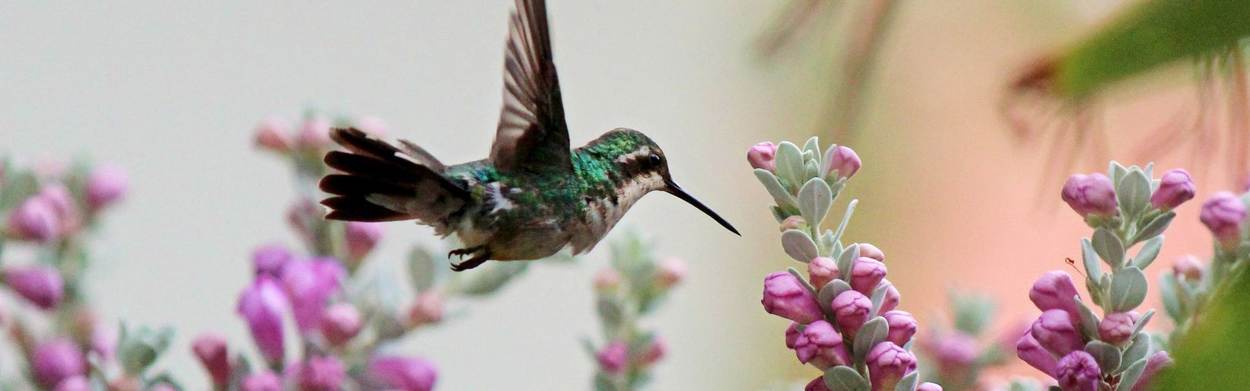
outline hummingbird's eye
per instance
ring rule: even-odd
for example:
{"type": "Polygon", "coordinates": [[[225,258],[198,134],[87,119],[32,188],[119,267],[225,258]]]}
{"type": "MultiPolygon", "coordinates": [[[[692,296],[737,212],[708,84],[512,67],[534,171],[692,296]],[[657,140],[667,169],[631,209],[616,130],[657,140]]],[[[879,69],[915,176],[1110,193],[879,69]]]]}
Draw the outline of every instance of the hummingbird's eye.
{"type": "Polygon", "coordinates": [[[659,156],[655,154],[651,154],[649,157],[649,162],[651,166],[659,166],[662,162],[662,158],[659,156]]]}

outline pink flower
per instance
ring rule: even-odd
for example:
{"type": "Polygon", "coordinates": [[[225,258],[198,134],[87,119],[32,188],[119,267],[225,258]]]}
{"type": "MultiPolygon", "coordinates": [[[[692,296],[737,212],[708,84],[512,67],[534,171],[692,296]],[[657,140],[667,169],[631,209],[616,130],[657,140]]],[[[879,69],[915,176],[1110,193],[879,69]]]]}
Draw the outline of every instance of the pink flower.
{"type": "Polygon", "coordinates": [[[978,357],[979,353],[976,339],[962,332],[956,331],[926,338],[920,346],[924,349],[929,356],[933,358],[937,365],[939,372],[945,374],[960,375],[967,374],[978,357]]]}
{"type": "Polygon", "coordinates": [[[1187,255],[1177,259],[1172,268],[1173,275],[1179,280],[1186,280],[1192,282],[1200,281],[1204,272],[1204,268],[1202,262],[1196,257],[1191,255],[1187,255]]]}
{"type": "Polygon", "coordinates": [[[877,343],[870,351],[865,359],[868,366],[873,391],[886,390],[894,390],[898,381],[911,372],[915,371],[917,366],[916,358],[913,354],[889,341],[877,343]]]}
{"type": "Polygon", "coordinates": [[[61,230],[61,222],[57,215],[55,206],[42,197],[33,196],[26,199],[10,213],[7,223],[8,233],[13,238],[41,243],[46,243],[56,240],[61,230]]]}
{"type": "Polygon", "coordinates": [[[1029,333],[1025,333],[1019,339],[1016,346],[1017,356],[1023,361],[1046,374],[1053,377],[1057,366],[1057,360],[1054,355],[1048,351],[1029,333]]]}
{"type": "Polygon", "coordinates": [[[830,391],[830,390],[825,383],[823,376],[819,376],[812,380],[805,386],[804,391],[830,391]]]}
{"type": "Polygon", "coordinates": [[[598,363],[603,370],[609,373],[620,373],[625,370],[629,357],[628,345],[620,341],[613,341],[601,349],[596,355],[598,363]]]}
{"type": "Polygon", "coordinates": [[[289,308],[289,302],[276,281],[266,275],[256,276],[255,281],[240,296],[237,311],[247,322],[256,345],[263,356],[271,363],[282,363],[284,356],[283,315],[289,308]]]}
{"type": "Polygon", "coordinates": [[[301,332],[306,332],[317,328],[327,300],[339,291],[341,282],[346,277],[346,272],[338,262],[332,258],[317,258],[307,261],[296,261],[288,263],[283,269],[281,281],[286,293],[290,301],[296,323],[301,332]]]}
{"type": "Polygon", "coordinates": [[[369,116],[364,116],[355,120],[355,127],[365,132],[378,137],[386,135],[388,133],[389,127],[387,123],[379,117],[369,116]]]}
{"type": "Polygon", "coordinates": [[[655,336],[645,351],[641,360],[644,365],[653,365],[658,362],[667,355],[668,346],[665,340],[661,337],[655,336]]]}
{"type": "Polygon", "coordinates": [[[1097,391],[1100,383],[1101,371],[1094,357],[1085,351],[1076,349],[1059,360],[1055,375],[1061,388],[1066,391],[1097,391]]]}
{"type": "Polygon", "coordinates": [[[300,126],[297,136],[296,145],[302,149],[315,151],[329,147],[331,140],[329,135],[332,124],[326,118],[315,116],[306,119],[300,126]]]}
{"type": "Polygon", "coordinates": [[[283,245],[275,243],[261,246],[253,250],[252,255],[252,261],[254,269],[256,275],[265,275],[276,278],[280,277],[283,268],[288,263],[294,259],[294,255],[283,245]]]}
{"type": "Polygon", "coordinates": [[[766,312],[805,324],[823,318],[823,314],[813,292],[806,288],[799,279],[787,272],[774,272],[765,278],[762,303],[766,312]]]}
{"type": "Polygon", "coordinates": [[[117,165],[103,164],[92,169],[86,180],[86,201],[92,211],[98,211],[114,204],[124,198],[129,185],[128,177],[125,171],[117,165]]]}
{"type": "Polygon", "coordinates": [[[835,319],[843,332],[853,336],[869,318],[871,314],[872,306],[871,300],[863,294],[854,290],[847,290],[837,295],[833,300],[831,304],[831,308],[835,314],[835,319]]]}
{"type": "Polygon", "coordinates": [[[1174,169],[1168,171],[1161,177],[1159,186],[1151,196],[1150,201],[1155,208],[1163,210],[1170,210],[1193,198],[1196,191],[1195,186],[1188,172],[1182,169],[1174,169]]]}
{"type": "Polygon", "coordinates": [[[321,332],[323,336],[331,345],[340,346],[344,344],[357,335],[363,326],[360,314],[354,306],[345,303],[331,306],[324,311],[320,324],[321,332]]]}
{"type": "Polygon", "coordinates": [[[1069,177],[1062,190],[1061,197],[1073,210],[1083,217],[1092,215],[1101,216],[1111,216],[1116,214],[1118,204],[1113,184],[1107,176],[1100,173],[1094,173],[1088,175],[1076,174],[1069,177]]]}
{"type": "Polygon", "coordinates": [[[64,293],[64,284],[60,273],[55,269],[49,266],[35,265],[37,266],[12,267],[3,271],[4,282],[21,297],[42,310],[50,310],[56,308],[61,303],[64,293]]]}
{"type": "Polygon", "coordinates": [[[613,291],[618,288],[621,282],[621,278],[618,272],[610,268],[605,268],[597,271],[593,278],[593,285],[598,292],[608,292],[613,291]]]}
{"type": "Polygon", "coordinates": [[[1138,316],[1136,312],[1131,311],[1124,313],[1111,313],[1106,315],[1101,321],[1098,326],[1099,338],[1104,341],[1113,344],[1121,344],[1128,341],[1133,337],[1133,333],[1138,316]]]}
{"type": "Polygon", "coordinates": [[[856,259],[853,264],[850,284],[854,290],[858,291],[866,295],[870,295],[887,273],[887,268],[883,263],[874,259],[866,257],[861,257],[856,259]]]}
{"type": "Polygon", "coordinates": [[[843,365],[851,363],[850,355],[843,343],[843,338],[828,321],[818,320],[806,326],[802,332],[797,335],[794,345],[797,357],[801,363],[809,363],[823,370],[836,365],[843,365]]]}
{"type": "Polygon", "coordinates": [[[64,380],[84,375],[87,369],[87,365],[82,353],[74,342],[67,339],[59,339],[41,344],[35,349],[31,363],[33,372],[37,382],[47,388],[53,388],[64,380]]]}
{"type": "Polygon", "coordinates": [[[943,391],[943,389],[940,385],[933,383],[929,382],[925,382],[918,385],[915,391],[943,391]]]}
{"type": "Polygon", "coordinates": [[[59,236],[67,236],[72,234],[80,228],[81,223],[77,203],[74,197],[66,187],[59,183],[44,185],[36,196],[46,201],[50,207],[51,206],[55,213],[59,224],[58,231],[59,236]]]}
{"type": "Polygon", "coordinates": [[[826,176],[830,175],[836,171],[839,178],[851,178],[861,168],[862,162],[856,153],[851,148],[844,146],[834,146],[827,151],[823,163],[822,176],[826,176]]]}
{"type": "Polygon", "coordinates": [[[383,236],[383,227],[380,223],[360,222],[347,222],[345,225],[345,237],[350,257],[354,259],[362,259],[371,252],[383,236]]]}
{"type": "Polygon", "coordinates": [[[869,243],[859,243],[858,246],[860,252],[859,256],[870,258],[880,262],[884,262],[885,256],[882,250],[875,246],[869,243]]]}
{"type": "Polygon", "coordinates": [[[659,287],[664,288],[670,288],[681,282],[685,277],[688,272],[688,267],[682,259],[675,257],[668,257],[661,261],[658,266],[656,273],[656,282],[659,287]]]}
{"type": "Polygon", "coordinates": [[[221,386],[229,384],[232,368],[226,340],[223,336],[216,334],[203,334],[194,340],[192,346],[192,350],[202,365],[209,374],[213,384],[221,386]]]}
{"type": "Polygon", "coordinates": [[[775,155],[777,146],[771,142],[762,142],[755,145],[748,150],[747,157],[749,163],[753,168],[766,170],[771,172],[775,170],[775,155]]]}
{"type": "Polygon", "coordinates": [[[418,358],[409,358],[394,356],[384,356],[371,359],[368,365],[367,374],[371,381],[387,388],[406,391],[429,391],[433,389],[437,380],[437,369],[428,361],[418,358]]]}
{"type": "Polygon", "coordinates": [[[274,152],[281,153],[286,153],[290,151],[293,143],[291,139],[291,131],[289,122],[284,118],[277,116],[271,116],[262,120],[256,127],[254,131],[254,142],[257,147],[274,152]]]}
{"type": "Polygon", "coordinates": [[[904,346],[910,341],[917,331],[917,322],[911,314],[907,312],[899,310],[895,310],[883,313],[882,317],[887,321],[889,328],[887,340],[893,342],[897,345],[904,346]]]}
{"type": "Polygon", "coordinates": [[[424,292],[419,294],[412,305],[409,310],[408,317],[409,324],[414,327],[421,325],[440,322],[443,317],[445,305],[444,300],[441,294],[434,292],[424,292]]]}
{"type": "Polygon", "coordinates": [[[241,391],[282,391],[283,387],[281,378],[272,372],[264,371],[265,372],[256,373],[246,376],[241,383],[240,388],[241,391]]]}
{"type": "Polygon", "coordinates": [[[795,215],[795,216],[786,217],[781,223],[778,229],[782,232],[793,229],[803,229],[807,224],[805,220],[800,216],[795,215]]]}
{"type": "Polygon", "coordinates": [[[785,340],[787,348],[794,349],[796,345],[801,332],[797,329],[802,325],[792,322],[787,328],[785,332],[785,340]]]}
{"type": "Polygon", "coordinates": [[[1082,349],[1085,343],[1080,333],[1076,328],[1075,320],[1065,311],[1055,309],[1044,311],[1031,326],[1031,335],[1046,349],[1057,356],[1066,355],[1072,351],[1082,349]]]}
{"type": "Polygon", "coordinates": [[[812,259],[808,264],[809,280],[813,286],[819,289],[828,283],[840,277],[840,273],[837,268],[836,261],[831,258],[825,257],[818,257],[812,259]]]}
{"type": "Polygon", "coordinates": [[[1077,291],[1070,277],[1062,271],[1051,271],[1042,275],[1033,285],[1029,293],[1030,300],[1041,310],[1059,309],[1065,311],[1073,318],[1079,317],[1079,310],[1076,301],[1077,291]]]}
{"type": "Polygon", "coordinates": [[[293,376],[298,386],[301,391],[339,391],[347,376],[344,364],[333,356],[314,356],[293,367],[293,376]]]}
{"type": "Polygon", "coordinates": [[[61,381],[55,386],[54,391],[91,391],[92,389],[89,380],[84,376],[75,376],[61,381]]]}
{"type": "Polygon", "coordinates": [[[1229,192],[1218,192],[1206,201],[1202,206],[1200,214],[1200,220],[1208,228],[1219,243],[1226,249],[1234,248],[1240,243],[1242,222],[1246,218],[1247,212],[1245,206],[1237,196],[1229,192]]]}
{"type": "Polygon", "coordinates": [[[902,297],[899,292],[888,279],[883,279],[881,283],[886,286],[886,294],[880,307],[879,312],[883,313],[896,309],[902,297]]]}
{"type": "Polygon", "coordinates": [[[1148,359],[1146,366],[1139,378],[1136,384],[1132,387],[1131,391],[1145,391],[1149,389],[1155,375],[1163,369],[1172,365],[1173,361],[1167,352],[1162,350],[1154,352],[1148,359]]]}

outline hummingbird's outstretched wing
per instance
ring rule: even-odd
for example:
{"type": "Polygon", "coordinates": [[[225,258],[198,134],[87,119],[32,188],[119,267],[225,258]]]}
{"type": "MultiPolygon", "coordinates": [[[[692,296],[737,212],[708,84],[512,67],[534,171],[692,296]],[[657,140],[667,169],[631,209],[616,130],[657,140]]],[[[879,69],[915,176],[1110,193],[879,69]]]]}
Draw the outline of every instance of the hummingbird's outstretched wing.
{"type": "Polygon", "coordinates": [[[344,147],[347,151],[331,151],[324,156],[324,163],[341,173],[325,175],[319,183],[320,189],[333,196],[321,202],[332,209],[326,219],[357,221],[390,221],[414,219],[435,227],[440,233],[445,231],[448,217],[461,209],[471,198],[469,192],[462,185],[443,176],[440,162],[420,149],[416,155],[371,137],[359,130],[353,129],[335,129],[330,133],[333,140],[344,147]]]}
{"type": "Polygon", "coordinates": [[[569,139],[557,74],[552,55],[545,0],[516,0],[516,10],[511,14],[509,33],[506,48],[503,107],[490,155],[491,162],[499,169],[505,171],[521,169],[542,171],[549,170],[572,171],[569,139]]]}

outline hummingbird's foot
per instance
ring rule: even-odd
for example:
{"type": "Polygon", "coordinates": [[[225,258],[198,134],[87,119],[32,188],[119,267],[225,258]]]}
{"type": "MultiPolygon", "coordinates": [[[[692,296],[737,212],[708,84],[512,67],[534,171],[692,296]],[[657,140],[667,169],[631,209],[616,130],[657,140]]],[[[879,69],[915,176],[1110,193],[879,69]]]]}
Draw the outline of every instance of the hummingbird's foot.
{"type": "Polygon", "coordinates": [[[448,257],[456,256],[461,259],[466,255],[472,255],[470,259],[455,263],[450,266],[451,270],[457,272],[475,268],[489,260],[490,253],[486,246],[476,246],[474,247],[459,249],[449,252],[448,257]]]}

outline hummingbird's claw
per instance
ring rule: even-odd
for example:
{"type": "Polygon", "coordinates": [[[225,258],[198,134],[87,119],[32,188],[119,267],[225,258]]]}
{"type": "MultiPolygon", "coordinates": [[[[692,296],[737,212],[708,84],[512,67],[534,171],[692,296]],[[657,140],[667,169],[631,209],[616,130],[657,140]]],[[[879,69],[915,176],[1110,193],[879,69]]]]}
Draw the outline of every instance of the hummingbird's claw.
{"type": "Polygon", "coordinates": [[[450,269],[455,272],[458,272],[475,268],[489,260],[490,256],[490,252],[481,246],[469,249],[463,249],[452,251],[461,256],[472,253],[472,254],[477,254],[467,260],[457,263],[450,264],[450,269]]]}

